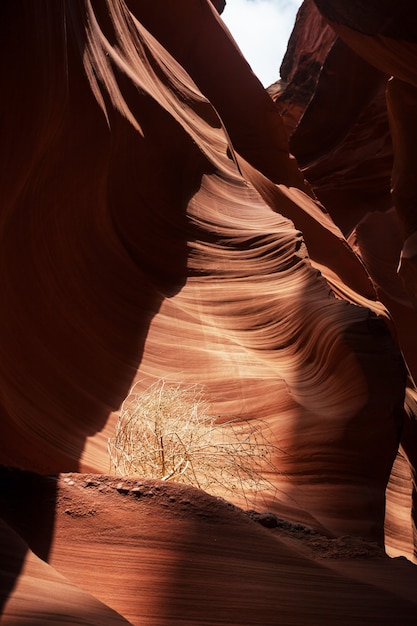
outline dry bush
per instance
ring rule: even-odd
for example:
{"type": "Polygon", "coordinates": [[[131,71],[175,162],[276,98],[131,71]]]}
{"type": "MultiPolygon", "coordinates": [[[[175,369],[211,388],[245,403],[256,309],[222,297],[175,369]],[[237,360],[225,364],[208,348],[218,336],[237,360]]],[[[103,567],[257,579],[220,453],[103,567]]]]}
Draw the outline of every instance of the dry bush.
{"type": "Polygon", "coordinates": [[[214,495],[238,495],[246,501],[246,494],[270,490],[271,484],[263,477],[262,472],[266,466],[271,466],[272,446],[267,443],[259,424],[239,420],[216,424],[216,418],[209,414],[209,404],[205,401],[202,387],[195,385],[170,384],[160,379],[144,391],[136,391],[134,386],[122,406],[114,437],[107,442],[113,471],[123,476],[139,475],[143,477],[187,483],[204,490],[214,495]]]}

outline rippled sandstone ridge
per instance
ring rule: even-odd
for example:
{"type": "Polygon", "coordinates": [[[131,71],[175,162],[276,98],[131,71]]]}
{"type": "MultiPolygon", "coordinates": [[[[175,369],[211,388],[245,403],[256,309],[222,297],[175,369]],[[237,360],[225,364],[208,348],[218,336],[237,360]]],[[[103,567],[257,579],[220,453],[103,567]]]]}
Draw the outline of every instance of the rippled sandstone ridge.
{"type": "Polygon", "coordinates": [[[1,7],[0,257],[1,569],[2,624],[223,624],[238,625],[415,624],[415,553],[416,377],[415,162],[415,33],[405,16],[412,3],[336,2],[306,0],[300,9],[278,82],[267,91],[259,83],[218,15],[225,3],[206,0],[166,0],[162,5],[152,0],[5,0],[1,7]],[[133,384],[144,388],[157,379],[202,386],[215,416],[259,425],[273,448],[272,463],[264,468],[269,488],[227,501],[187,486],[135,476],[125,479],[109,476],[108,438],[113,434],[120,406],[133,384]]]}

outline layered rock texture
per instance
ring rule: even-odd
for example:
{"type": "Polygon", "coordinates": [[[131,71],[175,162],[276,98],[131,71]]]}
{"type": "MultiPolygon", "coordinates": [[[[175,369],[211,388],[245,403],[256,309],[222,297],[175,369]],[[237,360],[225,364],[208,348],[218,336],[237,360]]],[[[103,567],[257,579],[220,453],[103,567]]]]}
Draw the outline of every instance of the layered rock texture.
{"type": "Polygon", "coordinates": [[[415,242],[414,93],[415,43],[409,21],[399,18],[398,3],[366,4],[304,1],[276,84],[266,93],[218,16],[225,2],[167,0],[162,7],[153,0],[6,0],[1,6],[1,167],[0,278],[1,533],[3,618],[5,624],[297,624],[415,624],[415,499],[416,431],[415,242]],[[201,385],[217,421],[257,425],[274,452],[262,469],[265,489],[236,494],[232,504],[188,486],[136,476],[121,479],[109,476],[108,440],[113,434],[121,404],[134,383],[139,390],[158,380],[201,385]]]}
{"type": "MultiPolygon", "coordinates": [[[[379,299],[388,309],[411,379],[415,379],[417,374],[415,325],[416,321],[416,293],[414,241],[416,237],[416,204],[415,146],[416,142],[415,115],[417,101],[415,87],[416,29],[413,21],[405,18],[414,11],[410,3],[355,2],[347,4],[321,1],[303,3],[281,69],[282,80],[269,89],[282,114],[290,140],[290,146],[312,187],[365,265],[374,283],[379,299]]],[[[398,506],[398,492],[408,493],[414,478],[415,454],[415,399],[412,385],[407,394],[407,417],[402,434],[402,450],[394,468],[389,489],[387,528],[390,539],[397,549],[401,543],[403,551],[413,529],[400,532],[391,515],[391,499],[398,506]],[[411,459],[411,476],[406,462],[403,468],[404,457],[411,459]]]]}

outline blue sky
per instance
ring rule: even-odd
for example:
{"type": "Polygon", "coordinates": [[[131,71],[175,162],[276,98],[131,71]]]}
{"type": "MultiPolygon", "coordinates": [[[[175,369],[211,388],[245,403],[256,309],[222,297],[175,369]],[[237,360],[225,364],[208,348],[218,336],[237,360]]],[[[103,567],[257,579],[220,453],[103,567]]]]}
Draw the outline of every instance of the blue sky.
{"type": "Polygon", "coordinates": [[[227,0],[226,7],[222,15],[223,19],[252,68],[265,87],[279,79],[279,68],[294,24],[296,13],[303,0],[227,0]]]}

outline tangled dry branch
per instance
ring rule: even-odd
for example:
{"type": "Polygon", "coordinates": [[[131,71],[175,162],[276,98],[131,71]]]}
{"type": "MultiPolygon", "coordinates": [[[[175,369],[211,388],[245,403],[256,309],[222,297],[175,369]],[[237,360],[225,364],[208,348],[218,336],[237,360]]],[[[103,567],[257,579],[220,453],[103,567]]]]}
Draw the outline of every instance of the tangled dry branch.
{"type": "Polygon", "coordinates": [[[234,494],[246,498],[247,494],[270,490],[271,485],[262,473],[271,465],[272,446],[267,442],[261,424],[248,421],[232,420],[219,424],[210,413],[210,406],[204,398],[204,389],[197,385],[168,384],[165,380],[159,380],[144,391],[140,391],[134,386],[122,406],[114,436],[108,442],[112,471],[123,476],[138,476],[187,483],[202,489],[214,495],[234,494]]]}

